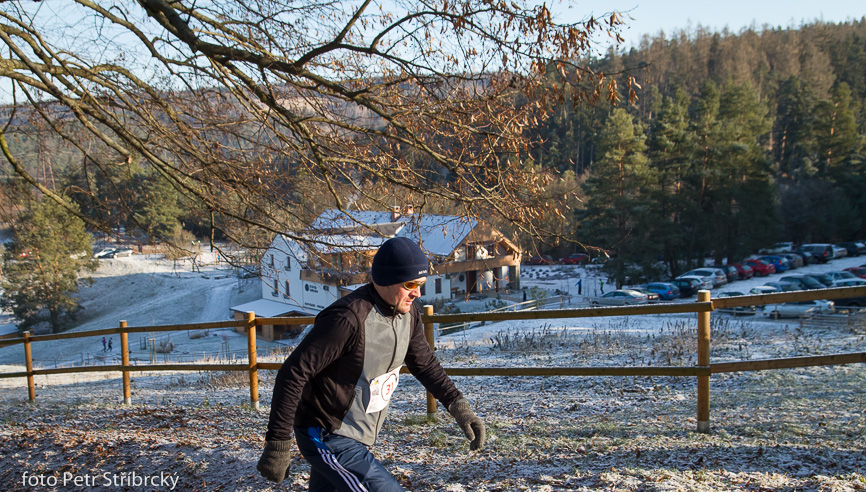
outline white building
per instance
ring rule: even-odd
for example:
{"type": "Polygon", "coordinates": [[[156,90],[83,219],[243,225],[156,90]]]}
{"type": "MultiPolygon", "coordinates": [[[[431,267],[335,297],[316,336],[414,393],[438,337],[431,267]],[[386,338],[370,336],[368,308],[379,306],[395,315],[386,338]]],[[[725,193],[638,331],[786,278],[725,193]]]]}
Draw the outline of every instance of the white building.
{"type": "MultiPolygon", "coordinates": [[[[415,214],[411,207],[390,212],[343,212],[329,210],[320,215],[311,225],[301,242],[284,235],[277,236],[261,260],[262,299],[232,308],[238,320],[250,311],[261,317],[298,316],[315,315],[335,300],[369,281],[369,271],[374,254],[385,240],[392,237],[407,237],[417,242],[430,259],[431,273],[421,292],[424,303],[488,290],[519,289],[520,251],[515,245],[483,221],[454,216],[415,214]]],[[[263,327],[262,336],[267,339],[281,338],[280,327],[263,327]]]]}

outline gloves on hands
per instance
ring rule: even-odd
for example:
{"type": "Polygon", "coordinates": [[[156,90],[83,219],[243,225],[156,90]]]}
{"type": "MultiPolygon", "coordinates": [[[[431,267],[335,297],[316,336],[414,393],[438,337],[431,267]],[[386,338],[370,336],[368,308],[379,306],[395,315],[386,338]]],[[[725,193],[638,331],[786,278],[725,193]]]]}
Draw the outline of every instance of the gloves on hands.
{"type": "Polygon", "coordinates": [[[464,397],[449,405],[448,411],[455,419],[458,425],[470,441],[470,450],[478,450],[483,448],[485,440],[485,427],[482,421],[475,414],[472,410],[470,404],[464,397]]]}
{"type": "Polygon", "coordinates": [[[262,476],[270,481],[278,483],[287,478],[292,457],[292,449],[293,441],[287,440],[285,441],[266,441],[265,447],[256,467],[262,476]]]}

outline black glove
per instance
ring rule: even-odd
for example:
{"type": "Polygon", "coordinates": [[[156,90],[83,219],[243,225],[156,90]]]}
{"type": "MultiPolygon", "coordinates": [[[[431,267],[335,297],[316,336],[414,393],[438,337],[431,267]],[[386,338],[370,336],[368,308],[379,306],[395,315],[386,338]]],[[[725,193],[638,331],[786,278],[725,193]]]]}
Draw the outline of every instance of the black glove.
{"type": "Polygon", "coordinates": [[[464,397],[449,405],[448,412],[454,417],[459,426],[470,441],[470,450],[475,450],[482,449],[485,441],[485,427],[482,421],[473,412],[469,403],[464,397]]]}
{"type": "Polygon", "coordinates": [[[293,443],[290,439],[285,441],[266,441],[265,447],[256,467],[262,476],[270,481],[278,483],[287,478],[292,457],[292,447],[293,443]]]}

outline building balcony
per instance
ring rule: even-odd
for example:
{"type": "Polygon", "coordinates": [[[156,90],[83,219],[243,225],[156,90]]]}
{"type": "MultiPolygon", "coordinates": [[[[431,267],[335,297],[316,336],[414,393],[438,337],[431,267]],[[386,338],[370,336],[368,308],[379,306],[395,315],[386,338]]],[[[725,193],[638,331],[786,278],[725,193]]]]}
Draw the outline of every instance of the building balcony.
{"type": "Polygon", "coordinates": [[[519,255],[506,255],[506,256],[451,262],[434,265],[430,275],[441,275],[458,273],[470,271],[483,271],[505,266],[511,267],[519,265],[519,255]]]}
{"type": "Polygon", "coordinates": [[[308,268],[303,268],[300,273],[300,280],[322,284],[344,286],[369,282],[369,273],[353,271],[345,272],[334,269],[329,269],[315,270],[308,268]]]}

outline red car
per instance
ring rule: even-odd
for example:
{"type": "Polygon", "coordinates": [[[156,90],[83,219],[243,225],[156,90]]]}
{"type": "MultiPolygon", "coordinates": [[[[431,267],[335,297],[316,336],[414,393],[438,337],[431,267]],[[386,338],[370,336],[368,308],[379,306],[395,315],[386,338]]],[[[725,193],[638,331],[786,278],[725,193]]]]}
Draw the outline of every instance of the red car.
{"type": "Polygon", "coordinates": [[[735,263],[731,265],[736,268],[738,275],[739,280],[744,280],[752,278],[754,274],[754,270],[748,265],[741,262],[739,263],[735,263]]]}
{"type": "Polygon", "coordinates": [[[560,259],[561,263],[564,264],[580,265],[588,263],[590,259],[588,255],[584,253],[574,253],[566,257],[560,259]]]}
{"type": "Polygon", "coordinates": [[[552,257],[549,255],[540,255],[531,257],[525,261],[525,265],[550,265],[554,263],[552,257]]]}
{"type": "Polygon", "coordinates": [[[747,259],[742,262],[752,268],[755,276],[765,276],[771,274],[776,273],[775,266],[762,260],[751,259],[747,259]]]}
{"type": "Polygon", "coordinates": [[[849,267],[844,269],[844,271],[848,271],[860,278],[862,278],[866,279],[866,267],[862,266],[858,266],[860,267],[849,267]]]}

